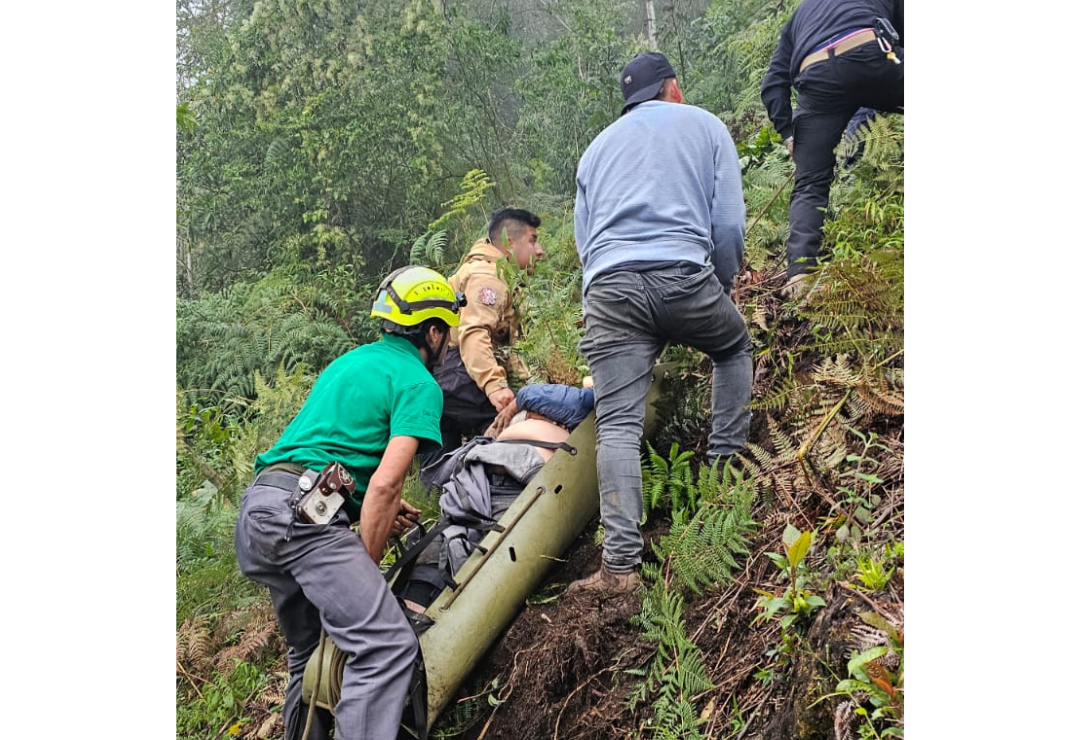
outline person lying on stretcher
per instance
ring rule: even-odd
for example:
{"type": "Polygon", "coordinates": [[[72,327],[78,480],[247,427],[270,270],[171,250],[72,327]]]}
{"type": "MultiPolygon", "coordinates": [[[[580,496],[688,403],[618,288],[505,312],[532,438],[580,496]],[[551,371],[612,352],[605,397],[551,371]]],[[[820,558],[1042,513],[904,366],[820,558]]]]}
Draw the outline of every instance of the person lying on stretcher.
{"type": "MultiPolygon", "coordinates": [[[[594,392],[591,386],[591,378],[587,377],[580,389],[560,384],[530,384],[520,389],[513,400],[500,412],[485,432],[485,436],[497,439],[533,439],[549,442],[563,442],[592,409],[594,404],[594,392]]],[[[547,461],[553,456],[554,450],[542,447],[536,447],[537,452],[547,461]]]]}
{"type": "Polygon", "coordinates": [[[488,517],[497,520],[531,479],[593,409],[594,395],[591,387],[579,389],[560,384],[531,384],[519,390],[514,401],[499,414],[483,435],[441,458],[435,465],[441,489],[440,506],[442,517],[450,519],[450,525],[420,553],[401,593],[402,604],[421,614],[446,586],[452,584],[454,575],[490,526],[483,523],[488,517]],[[527,444],[496,444],[520,439],[527,444]],[[529,440],[543,444],[530,445],[529,440]]]}

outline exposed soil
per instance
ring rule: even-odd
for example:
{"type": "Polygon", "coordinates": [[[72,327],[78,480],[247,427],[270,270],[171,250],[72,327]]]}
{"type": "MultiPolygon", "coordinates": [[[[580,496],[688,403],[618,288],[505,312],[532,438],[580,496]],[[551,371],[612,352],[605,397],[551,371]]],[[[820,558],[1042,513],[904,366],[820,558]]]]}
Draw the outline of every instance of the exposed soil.
{"type": "MultiPolygon", "coordinates": [[[[640,630],[629,622],[641,609],[641,595],[598,596],[590,593],[562,594],[552,603],[526,607],[492,649],[473,679],[485,684],[498,677],[501,702],[484,721],[464,736],[469,740],[480,738],[617,738],[617,724],[628,685],[621,670],[639,666],[652,650],[639,641],[640,630]]],[[[566,563],[548,580],[545,589],[556,590],[600,567],[600,549],[592,541],[593,527],[576,542],[566,563]]]]}
{"type": "MultiPolygon", "coordinates": [[[[758,612],[754,588],[782,590],[783,586],[765,552],[780,549],[777,542],[762,538],[739,580],[726,590],[686,599],[683,614],[688,633],[700,650],[716,688],[693,702],[701,708],[703,738],[731,737],[732,727],[742,724],[738,738],[829,740],[846,736],[836,733],[837,712],[843,702],[834,698],[814,703],[834,690],[853,650],[884,643],[856,614],[875,610],[903,629],[903,578],[890,590],[871,597],[847,587],[832,586],[792,665],[785,665],[769,653],[782,641],[778,623],[750,624],[758,612]],[[771,669],[775,678],[766,685],[755,673],[771,669]]],[[[495,684],[496,707],[485,701],[468,730],[459,736],[468,740],[609,740],[615,738],[647,737],[648,705],[631,711],[627,699],[641,678],[625,672],[643,665],[656,648],[643,640],[641,629],[629,621],[641,608],[641,596],[561,595],[551,603],[526,606],[483,660],[468,683],[479,692],[495,684]]],[[[599,566],[600,554],[589,529],[575,545],[566,564],[553,574],[544,590],[552,591],[599,566]]],[[[666,523],[653,524],[647,536],[666,532],[666,523]]]]}

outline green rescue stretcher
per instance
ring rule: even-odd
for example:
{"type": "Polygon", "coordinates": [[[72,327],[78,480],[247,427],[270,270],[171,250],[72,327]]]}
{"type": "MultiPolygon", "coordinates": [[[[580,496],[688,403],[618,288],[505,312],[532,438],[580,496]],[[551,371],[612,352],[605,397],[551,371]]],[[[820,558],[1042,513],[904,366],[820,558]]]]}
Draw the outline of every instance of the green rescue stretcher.
{"type": "MultiPolygon", "coordinates": [[[[560,449],[537,473],[500,518],[501,531],[490,530],[455,576],[457,588],[446,587],[424,612],[432,624],[418,635],[427,683],[427,730],[431,728],[467,677],[547,575],[599,511],[599,496],[596,470],[595,411],[590,412],[566,441],[577,450],[576,455],[560,449]]],[[[314,653],[306,668],[301,693],[307,704],[317,689],[316,705],[333,711],[338,700],[346,657],[327,638],[327,650],[314,653]]],[[[647,399],[643,438],[649,440],[656,425],[656,407],[664,381],[674,366],[668,363],[656,366],[647,399]]]]}

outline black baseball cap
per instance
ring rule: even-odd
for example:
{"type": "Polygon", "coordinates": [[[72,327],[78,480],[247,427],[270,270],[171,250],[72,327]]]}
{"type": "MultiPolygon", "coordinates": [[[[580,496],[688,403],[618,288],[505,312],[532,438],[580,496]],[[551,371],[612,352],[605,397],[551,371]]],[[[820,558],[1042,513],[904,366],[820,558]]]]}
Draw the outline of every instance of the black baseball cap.
{"type": "Polygon", "coordinates": [[[662,88],[664,80],[677,77],[665,54],[657,52],[641,53],[625,66],[621,74],[620,82],[625,104],[620,115],[624,114],[634,105],[655,98],[662,88]]]}

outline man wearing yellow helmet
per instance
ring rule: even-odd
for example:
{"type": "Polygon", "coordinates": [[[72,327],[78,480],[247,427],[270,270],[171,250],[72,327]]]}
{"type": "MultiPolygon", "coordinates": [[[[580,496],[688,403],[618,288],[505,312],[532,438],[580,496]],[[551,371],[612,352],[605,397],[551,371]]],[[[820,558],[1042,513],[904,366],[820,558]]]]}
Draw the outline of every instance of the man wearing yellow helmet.
{"type": "Polygon", "coordinates": [[[439,447],[442,394],[429,369],[447,342],[450,328],[458,325],[463,296],[456,293],[443,276],[428,268],[411,266],[391,273],[380,286],[370,316],[383,319],[381,340],[355,348],[333,361],[319,376],[303,406],[273,446],[255,459],[255,479],[245,492],[237,522],[235,543],[239,569],[249,578],[268,587],[288,652],[289,681],[283,710],[287,740],[300,740],[310,711],[301,697],[304,668],[319,644],[321,630],[348,656],[334,718],[324,708],[313,711],[309,739],[327,739],[333,726],[336,740],[390,740],[397,737],[418,647],[416,637],[378,568],[389,537],[417,520],[419,511],[400,498],[404,481],[414,455],[439,447]],[[359,520],[360,537],[350,527],[359,520]]]}

